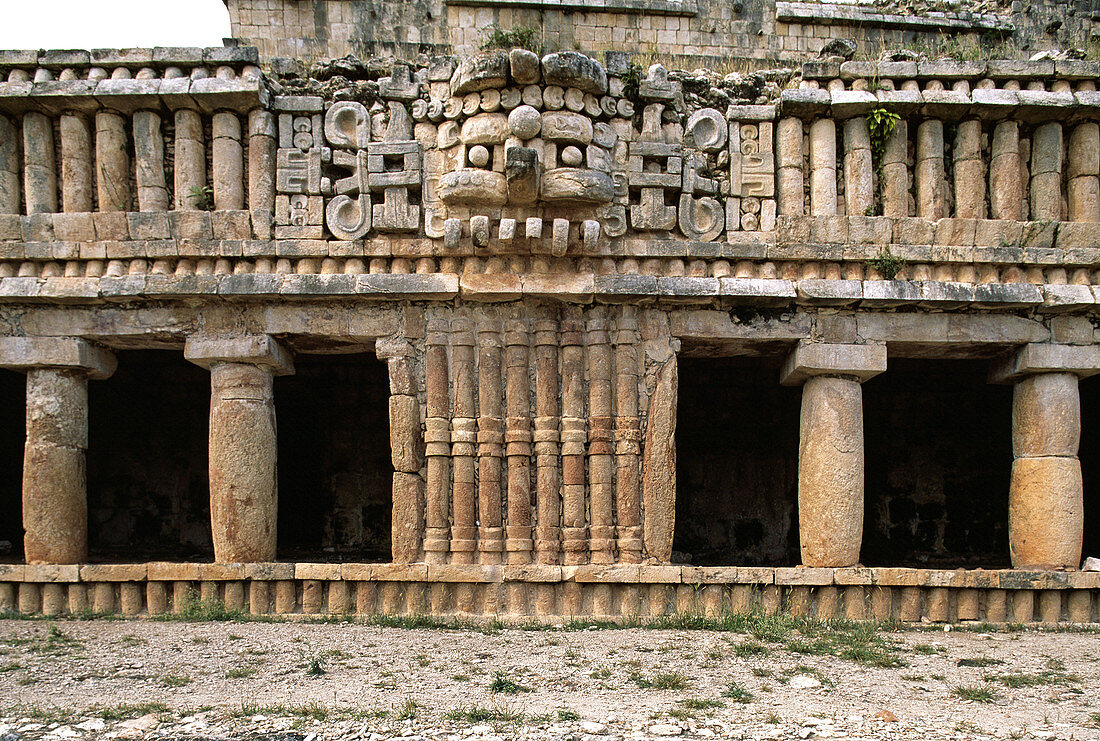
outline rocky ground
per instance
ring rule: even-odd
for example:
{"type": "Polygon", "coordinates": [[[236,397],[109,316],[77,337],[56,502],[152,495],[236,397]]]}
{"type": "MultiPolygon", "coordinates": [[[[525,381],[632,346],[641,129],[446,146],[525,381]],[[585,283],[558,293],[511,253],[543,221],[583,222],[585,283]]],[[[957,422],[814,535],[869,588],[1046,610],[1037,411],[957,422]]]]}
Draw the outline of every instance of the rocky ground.
{"type": "Polygon", "coordinates": [[[1100,739],[1100,638],[1097,634],[943,628],[897,631],[851,625],[829,627],[781,618],[741,619],[722,631],[560,626],[553,629],[384,627],[359,623],[286,623],[0,620],[0,739],[162,738],[365,739],[500,741],[505,738],[592,741],[662,737],[914,739],[1100,739]]]}

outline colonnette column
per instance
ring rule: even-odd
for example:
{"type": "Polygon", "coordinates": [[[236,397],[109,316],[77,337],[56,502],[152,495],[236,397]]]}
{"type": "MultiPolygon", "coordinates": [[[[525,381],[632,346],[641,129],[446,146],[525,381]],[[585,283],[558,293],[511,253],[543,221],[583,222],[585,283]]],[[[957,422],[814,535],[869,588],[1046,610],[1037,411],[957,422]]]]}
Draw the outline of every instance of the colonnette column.
{"type": "Polygon", "coordinates": [[[211,522],[216,562],[251,562],[274,561],[276,554],[277,491],[276,465],[277,441],[273,389],[273,376],[293,374],[292,355],[267,334],[232,337],[191,337],[186,341],[185,358],[211,371],[211,397],[209,435],[209,473],[211,522]]]}
{"type": "Polygon", "coordinates": [[[802,565],[812,567],[843,567],[858,564],[862,538],[864,509],[864,445],[861,382],[886,370],[886,346],[879,345],[824,344],[802,340],[787,359],[781,372],[781,383],[785,385],[803,385],[800,431],[798,495],[799,524],[802,565]]]}
{"type": "Polygon", "coordinates": [[[406,339],[380,338],[376,343],[376,356],[387,363],[390,395],[388,405],[390,432],[391,460],[394,470],[392,486],[391,552],[394,563],[409,563],[421,560],[424,504],[423,481],[420,474],[422,464],[423,438],[421,432],[420,411],[415,373],[413,367],[413,349],[406,339]]]}
{"type": "Polygon", "coordinates": [[[112,354],[79,338],[57,337],[9,337],[0,339],[0,366],[27,373],[26,439],[23,472],[22,498],[25,556],[27,563],[69,564],[85,561],[87,557],[87,512],[85,451],[87,446],[88,412],[88,378],[105,379],[113,373],[116,363],[112,354]]]}
{"type": "Polygon", "coordinates": [[[1100,347],[1031,344],[1025,346],[993,372],[993,382],[1014,383],[1012,430],[1014,458],[1009,493],[1009,541],[1011,561],[1014,567],[1076,568],[1080,565],[1084,524],[1082,472],[1078,454],[1081,423],[1078,379],[1100,371],[1100,347]]]}

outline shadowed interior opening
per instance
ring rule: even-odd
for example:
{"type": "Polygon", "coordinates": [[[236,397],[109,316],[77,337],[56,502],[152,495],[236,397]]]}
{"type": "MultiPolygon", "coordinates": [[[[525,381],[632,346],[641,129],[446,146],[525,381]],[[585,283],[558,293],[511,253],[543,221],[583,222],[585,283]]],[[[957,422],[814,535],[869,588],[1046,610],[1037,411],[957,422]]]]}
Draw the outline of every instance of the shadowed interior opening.
{"type": "Polygon", "coordinates": [[[1082,557],[1100,557],[1100,375],[1080,380],[1081,416],[1081,445],[1079,451],[1082,469],[1084,496],[1084,536],[1082,557]]]}
{"type": "Polygon", "coordinates": [[[117,352],[118,368],[109,379],[89,382],[89,445],[87,449],[89,560],[107,562],[130,562],[150,560],[211,560],[213,556],[210,521],[207,457],[210,380],[208,371],[184,360],[180,350],[126,350],[117,352]]]}
{"type": "Polygon", "coordinates": [[[1007,518],[1009,482],[1012,462],[1011,433],[1012,386],[987,384],[989,360],[921,360],[890,358],[889,370],[863,384],[866,472],[866,507],[861,561],[867,566],[966,568],[1004,568],[1009,566],[1007,518]]]}
{"type": "Polygon", "coordinates": [[[385,364],[371,355],[299,355],[295,361],[295,374],[274,379],[278,439],[278,552],[280,560],[391,561],[390,540],[393,472],[390,456],[388,409],[388,378],[385,364]]]}
{"type": "Polygon", "coordinates": [[[21,373],[7,371],[0,373],[0,562],[22,562],[23,556],[22,499],[22,466],[25,437],[26,383],[25,376],[21,373]]]}
{"type": "Polygon", "coordinates": [[[801,389],[779,386],[780,360],[736,357],[680,358],[677,430],[677,497],[673,560],[698,565],[750,565],[785,566],[799,563],[797,515],[797,466],[801,389]]]}

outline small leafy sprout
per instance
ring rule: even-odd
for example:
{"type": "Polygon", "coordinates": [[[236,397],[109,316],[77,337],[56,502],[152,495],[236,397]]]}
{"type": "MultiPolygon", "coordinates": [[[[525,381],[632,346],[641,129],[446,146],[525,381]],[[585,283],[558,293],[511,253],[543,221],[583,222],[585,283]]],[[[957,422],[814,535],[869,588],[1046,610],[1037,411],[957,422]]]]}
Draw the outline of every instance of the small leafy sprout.
{"type": "Polygon", "coordinates": [[[868,265],[879,273],[884,280],[894,280],[905,264],[905,260],[892,254],[888,246],[883,246],[876,257],[868,260],[868,265]]]}
{"type": "Polygon", "coordinates": [[[490,691],[497,694],[516,695],[522,692],[532,692],[531,688],[517,683],[510,679],[502,672],[494,672],[494,678],[489,687],[490,691]]]}
{"type": "Polygon", "coordinates": [[[211,211],[214,209],[214,205],[213,190],[211,186],[191,186],[188,198],[191,199],[192,203],[198,210],[211,211]]]}
{"type": "Polygon", "coordinates": [[[310,660],[305,673],[309,676],[320,676],[326,673],[324,666],[325,662],[323,656],[316,656],[310,660]]]}
{"type": "Polygon", "coordinates": [[[746,704],[750,703],[755,699],[753,694],[741,684],[735,681],[731,681],[727,686],[727,689],[723,692],[723,696],[732,700],[737,703],[746,704]]]}
{"type": "Polygon", "coordinates": [[[518,27],[508,30],[493,22],[483,32],[485,39],[481,46],[481,50],[489,50],[498,49],[509,50],[515,48],[525,49],[537,53],[541,52],[541,46],[537,40],[538,30],[530,27],[518,27]]]}

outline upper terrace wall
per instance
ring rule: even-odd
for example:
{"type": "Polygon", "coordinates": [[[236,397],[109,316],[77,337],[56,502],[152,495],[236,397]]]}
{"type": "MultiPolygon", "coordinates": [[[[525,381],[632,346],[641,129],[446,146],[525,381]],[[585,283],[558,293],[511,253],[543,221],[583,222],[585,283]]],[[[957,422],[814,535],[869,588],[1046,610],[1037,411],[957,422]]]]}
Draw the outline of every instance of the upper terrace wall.
{"type": "Polygon", "coordinates": [[[546,51],[573,50],[594,54],[610,50],[656,56],[665,63],[689,69],[700,65],[719,66],[730,56],[795,64],[816,56],[826,42],[837,37],[855,40],[861,51],[876,57],[882,49],[932,43],[939,34],[949,32],[953,44],[963,37],[995,39],[1012,32],[1006,52],[1027,56],[1039,49],[1086,47],[1094,24],[1086,2],[1043,0],[1026,4],[1018,1],[961,2],[952,12],[892,10],[889,6],[765,0],[578,0],[550,3],[537,0],[417,0],[411,3],[382,0],[228,0],[234,37],[259,48],[263,57],[301,57],[308,61],[354,54],[360,57],[389,56],[413,61],[420,54],[473,53],[484,41],[484,29],[493,22],[504,28],[529,27],[537,29],[546,51]]]}

